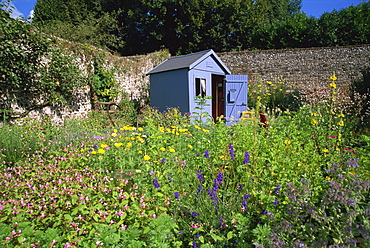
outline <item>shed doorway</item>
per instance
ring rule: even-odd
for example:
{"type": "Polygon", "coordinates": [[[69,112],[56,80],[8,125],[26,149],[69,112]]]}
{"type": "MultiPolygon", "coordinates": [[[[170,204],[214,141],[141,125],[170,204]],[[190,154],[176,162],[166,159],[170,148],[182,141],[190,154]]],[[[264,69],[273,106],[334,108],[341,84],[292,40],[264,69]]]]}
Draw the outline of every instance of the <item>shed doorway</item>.
{"type": "Polygon", "coordinates": [[[221,116],[222,114],[224,117],[224,113],[225,107],[224,99],[225,93],[224,95],[224,90],[225,82],[224,84],[225,76],[223,75],[218,75],[212,74],[212,116],[215,122],[216,118],[221,116]]]}

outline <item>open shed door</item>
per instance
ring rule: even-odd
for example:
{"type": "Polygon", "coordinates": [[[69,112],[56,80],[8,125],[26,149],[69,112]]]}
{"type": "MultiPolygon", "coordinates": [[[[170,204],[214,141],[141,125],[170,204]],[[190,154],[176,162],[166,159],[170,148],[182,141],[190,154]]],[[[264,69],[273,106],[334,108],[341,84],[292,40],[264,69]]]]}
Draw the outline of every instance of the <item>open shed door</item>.
{"type": "Polygon", "coordinates": [[[229,125],[236,123],[240,118],[242,116],[242,112],[247,111],[247,106],[248,84],[248,75],[226,75],[225,94],[226,103],[225,104],[225,114],[226,124],[229,125]]]}

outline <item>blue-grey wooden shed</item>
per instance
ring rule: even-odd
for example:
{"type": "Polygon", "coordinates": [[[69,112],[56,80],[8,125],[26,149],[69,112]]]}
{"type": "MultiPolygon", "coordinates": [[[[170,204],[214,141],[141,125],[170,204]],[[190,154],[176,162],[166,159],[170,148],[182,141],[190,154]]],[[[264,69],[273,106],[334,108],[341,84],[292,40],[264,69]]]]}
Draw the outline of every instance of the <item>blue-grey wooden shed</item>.
{"type": "Polygon", "coordinates": [[[231,124],[239,119],[243,111],[247,111],[247,91],[248,75],[231,75],[231,72],[212,49],[195,53],[174,57],[168,59],[151,70],[146,74],[150,76],[150,105],[153,107],[163,111],[170,107],[174,107],[179,108],[181,112],[195,112],[196,103],[194,100],[196,96],[212,96],[212,99],[207,100],[209,105],[205,110],[208,114],[214,118],[224,116],[227,124],[231,124]]]}

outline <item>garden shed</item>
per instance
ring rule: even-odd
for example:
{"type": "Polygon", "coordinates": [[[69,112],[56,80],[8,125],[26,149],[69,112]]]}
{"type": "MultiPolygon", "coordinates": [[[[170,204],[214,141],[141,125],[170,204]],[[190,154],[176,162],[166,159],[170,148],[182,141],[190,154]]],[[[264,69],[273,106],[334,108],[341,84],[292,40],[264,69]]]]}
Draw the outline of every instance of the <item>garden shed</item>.
{"type": "Polygon", "coordinates": [[[179,108],[181,112],[200,112],[194,110],[197,106],[195,99],[196,95],[201,97],[211,96],[212,98],[207,100],[207,105],[204,110],[215,120],[217,117],[224,116],[227,124],[231,124],[237,121],[241,116],[242,112],[247,110],[247,91],[248,75],[231,75],[231,72],[212,49],[186,55],[171,57],[151,70],[146,74],[150,76],[150,106],[163,111],[170,107],[174,107],[179,108]]]}

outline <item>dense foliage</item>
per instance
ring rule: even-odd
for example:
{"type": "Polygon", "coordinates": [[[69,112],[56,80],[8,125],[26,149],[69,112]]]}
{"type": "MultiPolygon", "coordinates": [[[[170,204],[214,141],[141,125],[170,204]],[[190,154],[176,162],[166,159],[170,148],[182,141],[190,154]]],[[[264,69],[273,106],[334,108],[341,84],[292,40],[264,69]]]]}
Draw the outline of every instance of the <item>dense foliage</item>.
{"type": "Polygon", "coordinates": [[[0,105],[1,117],[6,116],[13,116],[12,111],[12,104],[17,104],[25,110],[25,112],[19,111],[18,114],[23,115],[34,109],[39,109],[57,103],[71,103],[74,90],[82,85],[83,79],[81,76],[81,72],[72,55],[55,44],[56,40],[39,32],[32,26],[28,23],[10,18],[9,12],[0,9],[0,83],[0,105]]]}
{"type": "Polygon", "coordinates": [[[217,51],[227,51],[245,49],[268,49],[302,47],[344,45],[369,43],[370,3],[366,1],[356,6],[324,14],[319,18],[309,17],[301,11],[301,0],[268,1],[264,0],[253,1],[249,0],[198,0],[194,1],[174,0],[131,0],[127,1],[105,0],[88,1],[84,0],[63,1],[49,0],[39,0],[35,7],[34,24],[45,32],[53,34],[69,40],[90,44],[110,49],[121,54],[140,54],[152,52],[164,47],[169,49],[172,54],[183,54],[211,48],[217,51]]]}
{"type": "MultiPolygon", "coordinates": [[[[189,122],[189,116],[182,116],[177,109],[170,109],[164,114],[148,108],[137,117],[138,126],[126,125],[108,126],[105,118],[73,119],[66,121],[64,126],[54,126],[45,119],[41,122],[30,120],[17,125],[0,127],[0,244],[6,247],[244,247],[368,247],[370,243],[369,203],[370,177],[369,171],[370,137],[363,135],[359,143],[353,135],[350,118],[323,101],[318,107],[307,106],[281,116],[268,116],[268,128],[261,127],[258,115],[229,127],[222,122],[195,124],[189,122]]],[[[336,77],[332,75],[329,100],[336,95],[336,77]]],[[[255,112],[262,105],[257,102],[255,112]]],[[[261,94],[261,103],[266,95],[261,94]]]]}

